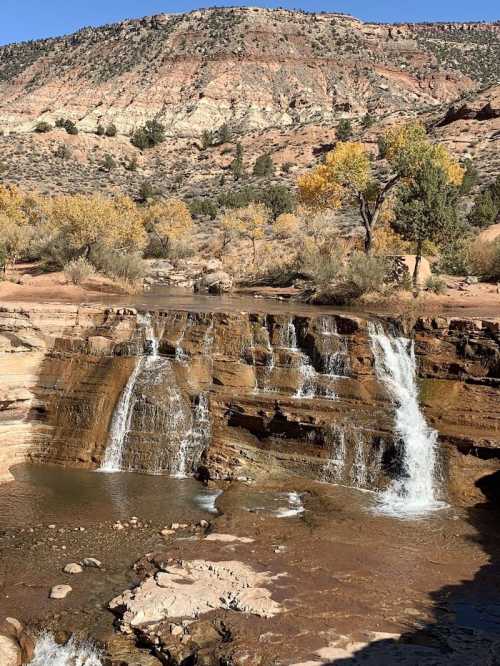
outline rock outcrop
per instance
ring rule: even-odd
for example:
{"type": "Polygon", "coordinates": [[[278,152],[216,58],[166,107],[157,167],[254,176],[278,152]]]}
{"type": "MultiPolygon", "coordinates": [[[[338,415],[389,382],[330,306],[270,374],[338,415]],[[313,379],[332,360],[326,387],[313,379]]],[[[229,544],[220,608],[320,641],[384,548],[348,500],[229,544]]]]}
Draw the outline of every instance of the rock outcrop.
{"type": "MultiPolygon", "coordinates": [[[[0,469],[5,480],[11,465],[26,459],[93,468],[101,464],[108,441],[111,420],[121,394],[137,363],[141,363],[134,386],[123,450],[123,469],[188,474],[201,466],[213,477],[236,479],[296,475],[372,488],[383,486],[396,459],[393,406],[375,376],[366,319],[343,313],[308,315],[179,311],[155,312],[146,319],[130,309],[63,306],[41,306],[28,311],[4,308],[0,315],[2,378],[0,469]]],[[[468,503],[479,497],[473,482],[500,467],[500,322],[436,317],[418,319],[406,332],[414,336],[422,405],[429,423],[438,430],[442,464],[451,498],[468,503]]],[[[387,319],[386,326],[404,327],[402,321],[387,319]]]]}

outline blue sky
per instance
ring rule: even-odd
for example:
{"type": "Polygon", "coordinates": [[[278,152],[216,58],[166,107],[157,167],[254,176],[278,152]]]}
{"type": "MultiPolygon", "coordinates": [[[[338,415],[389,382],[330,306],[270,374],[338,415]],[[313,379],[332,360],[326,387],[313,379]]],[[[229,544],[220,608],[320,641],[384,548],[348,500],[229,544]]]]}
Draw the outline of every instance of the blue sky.
{"type": "MultiPolygon", "coordinates": [[[[164,0],[0,0],[0,44],[70,33],[84,26],[102,24],[156,13],[188,11],[206,5],[190,0],[178,0],[174,2],[164,0]]],[[[217,6],[249,5],[271,7],[300,8],[311,11],[342,11],[366,20],[383,22],[414,21],[443,21],[498,20],[500,16],[498,0],[409,0],[315,0],[282,0],[277,2],[269,1],[257,2],[216,2],[217,6]]],[[[215,0],[208,0],[208,5],[215,0]]]]}

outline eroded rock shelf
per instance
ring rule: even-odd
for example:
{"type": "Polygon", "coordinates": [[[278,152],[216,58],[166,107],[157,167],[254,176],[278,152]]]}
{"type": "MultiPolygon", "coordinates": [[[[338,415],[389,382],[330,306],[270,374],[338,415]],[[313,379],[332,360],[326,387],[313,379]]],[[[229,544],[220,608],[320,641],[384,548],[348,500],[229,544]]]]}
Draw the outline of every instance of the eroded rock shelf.
{"type": "MultiPolygon", "coordinates": [[[[134,386],[123,454],[123,468],[141,472],[175,473],[181,445],[188,471],[226,479],[282,477],[293,475],[368,488],[381,487],[398,461],[394,444],[393,405],[376,378],[366,319],[348,314],[295,316],[234,312],[152,311],[145,327],[143,314],[133,309],[50,304],[29,308],[3,307],[0,312],[1,397],[0,406],[0,479],[9,480],[9,467],[26,459],[96,469],[102,464],[115,407],[139,358],[151,359],[153,344],[159,355],[145,363],[134,386]]],[[[438,430],[441,471],[450,499],[468,504],[479,499],[474,481],[500,468],[500,322],[439,318],[420,318],[411,325],[387,317],[383,324],[414,338],[422,407],[429,424],[438,430]]]]}

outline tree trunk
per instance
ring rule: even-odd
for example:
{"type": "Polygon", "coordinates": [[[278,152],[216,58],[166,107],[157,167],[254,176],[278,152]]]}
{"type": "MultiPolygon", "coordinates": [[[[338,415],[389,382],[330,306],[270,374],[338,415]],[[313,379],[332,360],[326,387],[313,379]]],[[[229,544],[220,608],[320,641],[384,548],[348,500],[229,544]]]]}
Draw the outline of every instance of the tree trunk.
{"type": "Polygon", "coordinates": [[[365,232],[364,247],[365,254],[370,255],[372,250],[373,238],[372,230],[371,227],[365,227],[366,234],[365,232]]]}
{"type": "Polygon", "coordinates": [[[412,279],[414,291],[418,293],[418,277],[419,269],[421,261],[422,246],[422,242],[419,240],[417,243],[417,247],[415,264],[412,279]]]}

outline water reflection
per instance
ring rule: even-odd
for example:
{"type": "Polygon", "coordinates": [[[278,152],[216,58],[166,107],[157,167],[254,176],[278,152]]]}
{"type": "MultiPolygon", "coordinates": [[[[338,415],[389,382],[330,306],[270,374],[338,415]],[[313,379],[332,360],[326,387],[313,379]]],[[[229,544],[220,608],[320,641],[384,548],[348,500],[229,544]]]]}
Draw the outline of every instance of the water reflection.
{"type": "Polygon", "coordinates": [[[43,466],[23,464],[11,469],[16,481],[0,486],[0,526],[6,528],[41,523],[69,523],[82,525],[103,521],[125,520],[135,515],[144,519],[163,521],[194,520],[214,511],[218,492],[207,489],[194,479],[176,479],[164,476],[153,476],[127,473],[97,474],[91,471],[68,469],[52,466],[43,466]]]}

